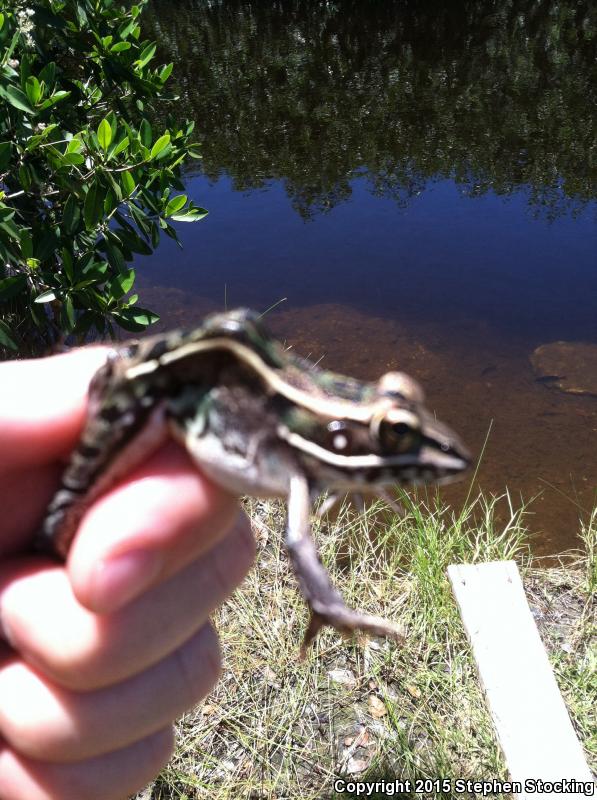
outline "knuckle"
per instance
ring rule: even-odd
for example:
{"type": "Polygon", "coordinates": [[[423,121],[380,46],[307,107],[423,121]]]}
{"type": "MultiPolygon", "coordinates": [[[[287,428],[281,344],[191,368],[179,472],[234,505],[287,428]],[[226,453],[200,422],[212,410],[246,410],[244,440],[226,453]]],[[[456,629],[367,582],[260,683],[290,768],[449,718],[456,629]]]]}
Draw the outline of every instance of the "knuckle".
{"type": "Polygon", "coordinates": [[[213,687],[219,679],[222,667],[219,640],[212,626],[208,623],[188,642],[176,651],[174,655],[180,684],[183,688],[183,703],[186,708],[194,704],[204,697],[213,687]]]}
{"type": "Polygon", "coordinates": [[[251,566],[255,558],[255,543],[249,523],[243,513],[239,518],[225,541],[213,551],[213,571],[214,579],[222,594],[227,595],[232,592],[242,580],[251,566]]]}

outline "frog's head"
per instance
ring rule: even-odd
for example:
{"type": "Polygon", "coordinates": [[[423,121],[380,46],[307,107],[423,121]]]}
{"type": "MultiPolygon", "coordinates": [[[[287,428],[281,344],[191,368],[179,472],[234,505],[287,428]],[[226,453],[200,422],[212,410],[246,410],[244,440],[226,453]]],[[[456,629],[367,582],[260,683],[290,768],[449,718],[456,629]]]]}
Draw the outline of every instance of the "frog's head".
{"type": "Polygon", "coordinates": [[[303,408],[296,412],[283,438],[290,444],[315,484],[336,485],[354,489],[390,485],[414,485],[449,482],[461,474],[470,464],[470,454],[455,433],[432,415],[424,405],[424,395],[418,383],[403,373],[392,372],[384,375],[376,386],[369,386],[361,401],[344,402],[325,416],[303,408]]]}
{"type": "Polygon", "coordinates": [[[377,385],[377,400],[369,422],[370,440],[377,445],[377,452],[380,458],[380,475],[385,476],[381,481],[390,483],[394,481],[405,484],[442,483],[455,478],[470,465],[471,455],[460,439],[450,428],[431,414],[424,404],[425,398],[421,386],[409,376],[400,372],[389,372],[382,376],[377,385]]]}

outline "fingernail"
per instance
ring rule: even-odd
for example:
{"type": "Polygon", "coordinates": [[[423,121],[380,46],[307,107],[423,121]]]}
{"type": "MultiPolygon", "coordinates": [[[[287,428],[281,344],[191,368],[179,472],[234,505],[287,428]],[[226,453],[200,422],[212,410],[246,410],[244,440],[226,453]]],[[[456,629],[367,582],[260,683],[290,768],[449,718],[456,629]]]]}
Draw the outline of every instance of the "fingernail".
{"type": "Polygon", "coordinates": [[[146,588],[150,586],[162,570],[163,558],[159,552],[143,549],[126,551],[118,555],[106,558],[95,565],[90,582],[94,609],[103,612],[115,611],[142,593],[146,588]]]}

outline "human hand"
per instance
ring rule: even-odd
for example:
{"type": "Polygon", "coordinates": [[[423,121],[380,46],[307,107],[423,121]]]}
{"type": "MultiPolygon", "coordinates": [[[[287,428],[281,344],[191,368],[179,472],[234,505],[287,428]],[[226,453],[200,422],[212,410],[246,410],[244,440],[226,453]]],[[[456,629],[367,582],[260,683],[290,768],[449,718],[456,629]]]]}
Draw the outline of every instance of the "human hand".
{"type": "Polygon", "coordinates": [[[121,800],[145,784],[167,762],[172,750],[172,720],[207,694],[219,677],[220,655],[217,637],[207,620],[210,613],[225,600],[244,577],[255,552],[250,531],[233,498],[201,475],[178,446],[169,443],[93,504],[83,518],[66,566],[27,552],[84,421],[87,383],[106,357],[103,348],[87,348],[60,357],[0,364],[0,800],[121,800]]]}

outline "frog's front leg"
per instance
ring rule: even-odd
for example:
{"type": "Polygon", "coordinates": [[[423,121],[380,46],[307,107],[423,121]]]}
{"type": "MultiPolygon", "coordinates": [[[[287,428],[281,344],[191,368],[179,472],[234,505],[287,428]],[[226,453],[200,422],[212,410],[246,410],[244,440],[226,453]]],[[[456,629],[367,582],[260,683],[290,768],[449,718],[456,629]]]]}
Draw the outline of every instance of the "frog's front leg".
{"type": "Polygon", "coordinates": [[[347,607],[341,595],[331,582],[328,574],[321,561],[311,534],[309,518],[311,509],[311,502],[308,481],[303,474],[295,474],[291,477],[288,499],[288,516],[286,538],[286,545],[294,571],[297,577],[301,592],[307,603],[310,611],[310,619],[301,648],[301,656],[305,655],[307,647],[324,625],[330,625],[343,633],[361,631],[375,635],[387,636],[399,641],[405,639],[400,628],[380,617],[363,614],[347,607]]]}

